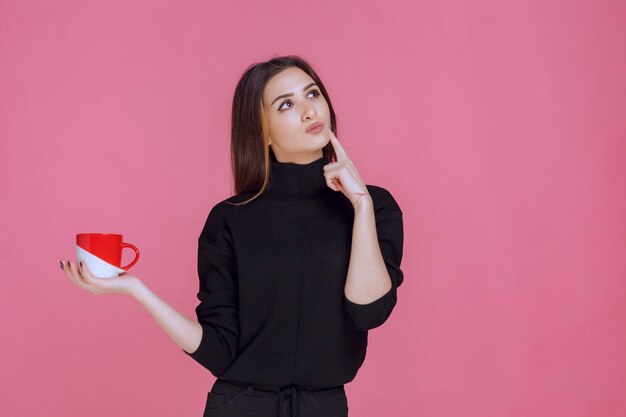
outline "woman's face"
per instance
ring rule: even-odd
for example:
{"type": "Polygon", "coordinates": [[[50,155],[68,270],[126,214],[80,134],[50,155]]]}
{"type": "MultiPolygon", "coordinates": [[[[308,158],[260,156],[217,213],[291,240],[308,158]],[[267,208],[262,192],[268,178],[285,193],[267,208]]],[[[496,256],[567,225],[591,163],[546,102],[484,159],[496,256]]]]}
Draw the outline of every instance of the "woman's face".
{"type": "Polygon", "coordinates": [[[271,78],[266,85],[263,95],[263,104],[269,125],[269,142],[278,162],[289,162],[304,164],[317,160],[323,156],[323,147],[327,145],[330,140],[330,114],[328,104],[314,81],[307,73],[296,67],[290,67],[271,78]],[[325,126],[317,133],[309,133],[305,130],[315,122],[322,122],[325,126]]]}

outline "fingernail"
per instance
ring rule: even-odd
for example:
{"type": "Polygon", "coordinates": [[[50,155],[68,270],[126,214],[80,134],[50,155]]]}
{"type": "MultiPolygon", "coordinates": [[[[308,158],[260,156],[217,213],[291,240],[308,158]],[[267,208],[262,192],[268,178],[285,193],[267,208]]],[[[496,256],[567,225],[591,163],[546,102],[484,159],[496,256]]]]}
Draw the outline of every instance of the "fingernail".
{"type": "Polygon", "coordinates": [[[82,262],[79,262],[80,267],[82,268],[82,262]]]}
{"type": "Polygon", "coordinates": [[[60,263],[60,267],[63,271],[64,267],[63,269],[63,264],[61,260],[60,263]]]}

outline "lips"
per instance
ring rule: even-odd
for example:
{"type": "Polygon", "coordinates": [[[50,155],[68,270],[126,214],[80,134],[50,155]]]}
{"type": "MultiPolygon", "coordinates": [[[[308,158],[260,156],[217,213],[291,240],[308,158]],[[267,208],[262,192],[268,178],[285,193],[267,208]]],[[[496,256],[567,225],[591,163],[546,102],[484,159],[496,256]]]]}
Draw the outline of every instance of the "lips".
{"type": "Polygon", "coordinates": [[[322,130],[323,126],[324,128],[324,123],[320,122],[315,122],[306,129],[306,132],[309,133],[317,133],[322,130]]]}

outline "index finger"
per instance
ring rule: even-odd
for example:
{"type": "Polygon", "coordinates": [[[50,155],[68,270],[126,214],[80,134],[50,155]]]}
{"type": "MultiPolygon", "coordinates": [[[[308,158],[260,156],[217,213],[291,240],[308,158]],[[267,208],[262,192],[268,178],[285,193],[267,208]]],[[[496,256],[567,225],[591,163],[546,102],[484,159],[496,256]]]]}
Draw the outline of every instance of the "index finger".
{"type": "Polygon", "coordinates": [[[344,161],[342,160],[347,160],[348,158],[347,154],[344,148],[337,138],[332,130],[329,129],[331,142],[337,156],[337,162],[344,161]]]}

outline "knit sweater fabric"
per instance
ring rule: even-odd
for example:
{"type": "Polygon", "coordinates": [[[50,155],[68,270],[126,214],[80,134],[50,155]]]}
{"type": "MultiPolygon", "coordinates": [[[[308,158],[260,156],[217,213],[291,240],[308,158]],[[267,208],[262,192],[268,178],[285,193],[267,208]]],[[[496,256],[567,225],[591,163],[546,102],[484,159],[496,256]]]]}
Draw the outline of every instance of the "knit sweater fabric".
{"type": "Polygon", "coordinates": [[[239,383],[279,387],[294,385],[307,389],[340,386],[353,380],[366,356],[368,332],[386,322],[397,302],[397,289],[403,281],[403,273],[400,267],[403,248],[403,230],[402,211],[389,191],[379,186],[365,185],[374,203],[377,239],[393,286],[387,293],[367,304],[357,304],[345,297],[344,290],[351,254],[354,207],[341,192],[336,192],[326,185],[323,167],[330,162],[327,155],[307,164],[281,163],[270,151],[271,161],[269,187],[262,195],[242,207],[229,204],[243,201],[253,196],[252,192],[240,193],[216,204],[210,211],[198,240],[199,305],[194,309],[203,332],[200,346],[192,353],[182,350],[217,377],[239,383]]]}

